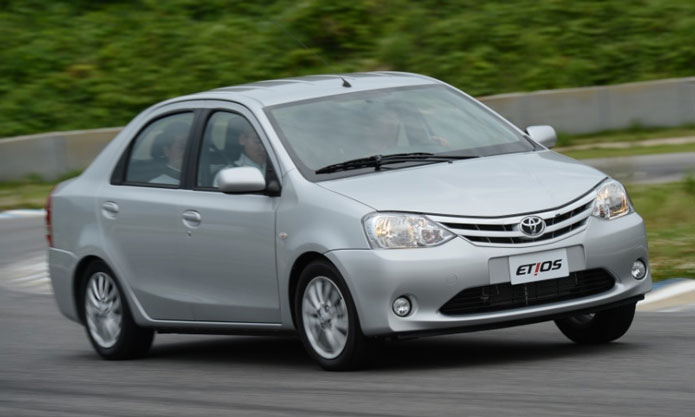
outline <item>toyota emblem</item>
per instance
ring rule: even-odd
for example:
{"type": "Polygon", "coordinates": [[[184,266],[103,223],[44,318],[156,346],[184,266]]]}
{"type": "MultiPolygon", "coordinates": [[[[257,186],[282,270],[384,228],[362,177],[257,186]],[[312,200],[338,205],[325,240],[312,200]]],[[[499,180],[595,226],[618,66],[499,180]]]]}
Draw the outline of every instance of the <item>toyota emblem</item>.
{"type": "Polygon", "coordinates": [[[537,216],[530,216],[522,219],[519,225],[521,232],[528,236],[532,237],[536,237],[540,235],[544,232],[546,226],[545,221],[541,218],[537,216]]]}

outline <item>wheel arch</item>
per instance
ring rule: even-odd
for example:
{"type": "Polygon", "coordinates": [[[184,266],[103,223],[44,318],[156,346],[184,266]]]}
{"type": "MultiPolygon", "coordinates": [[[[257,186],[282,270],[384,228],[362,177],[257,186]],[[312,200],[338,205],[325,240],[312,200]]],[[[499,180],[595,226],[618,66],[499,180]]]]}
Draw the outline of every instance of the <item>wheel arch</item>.
{"type": "MultiPolygon", "coordinates": [[[[85,272],[90,265],[96,262],[101,262],[111,269],[106,261],[100,257],[95,255],[87,255],[78,262],[73,275],[73,297],[79,321],[84,325],[85,319],[85,315],[84,306],[82,302],[82,292],[85,280],[87,279],[85,272]]],[[[117,280],[117,277],[113,276],[113,280],[117,280]]]]}
{"type": "Polygon", "coordinates": [[[288,297],[293,327],[297,328],[296,317],[296,313],[294,304],[294,300],[300,275],[305,268],[314,261],[321,260],[333,264],[329,259],[320,253],[311,251],[312,252],[305,252],[297,258],[291,268],[289,281],[288,284],[288,297]]]}

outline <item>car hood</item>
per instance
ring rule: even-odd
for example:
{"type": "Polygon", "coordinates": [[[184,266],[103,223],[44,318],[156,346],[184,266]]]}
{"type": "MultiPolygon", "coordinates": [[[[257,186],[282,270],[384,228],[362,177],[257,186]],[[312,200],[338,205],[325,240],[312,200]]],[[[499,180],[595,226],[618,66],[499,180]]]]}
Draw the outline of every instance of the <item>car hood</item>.
{"type": "Polygon", "coordinates": [[[504,216],[545,210],[561,206],[574,200],[588,192],[606,177],[604,173],[564,156],[551,151],[534,152],[502,155],[421,166],[410,168],[380,171],[370,174],[319,182],[320,186],[363,203],[379,211],[404,211],[421,213],[487,217],[504,216]]]}

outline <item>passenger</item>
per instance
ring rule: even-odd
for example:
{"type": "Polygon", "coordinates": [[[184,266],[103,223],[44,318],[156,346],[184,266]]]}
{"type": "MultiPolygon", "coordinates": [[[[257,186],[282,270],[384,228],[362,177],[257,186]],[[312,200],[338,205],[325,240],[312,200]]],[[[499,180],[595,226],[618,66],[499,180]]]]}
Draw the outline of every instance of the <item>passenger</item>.
{"type": "Polygon", "coordinates": [[[152,153],[153,159],[163,161],[165,165],[161,168],[162,174],[148,181],[151,183],[177,185],[180,181],[180,175],[186,143],[190,126],[184,123],[178,122],[167,126],[163,131],[155,140],[152,146],[152,153]]]}

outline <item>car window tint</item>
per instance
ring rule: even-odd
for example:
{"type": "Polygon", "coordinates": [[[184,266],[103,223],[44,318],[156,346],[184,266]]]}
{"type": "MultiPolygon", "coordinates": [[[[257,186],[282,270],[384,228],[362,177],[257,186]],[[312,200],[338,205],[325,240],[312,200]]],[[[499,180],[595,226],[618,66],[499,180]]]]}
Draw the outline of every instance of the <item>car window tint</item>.
{"type": "Polygon", "coordinates": [[[193,121],[194,115],[189,112],[165,117],[157,120],[146,127],[135,139],[126,170],[126,182],[165,185],[179,185],[180,181],[183,158],[193,121]]]}
{"type": "Polygon", "coordinates": [[[267,154],[256,132],[248,120],[238,114],[227,112],[216,112],[209,119],[206,125],[201,149],[199,157],[197,183],[197,187],[208,188],[217,188],[216,175],[223,168],[249,166],[255,167],[265,174],[267,162],[267,154]]]}

